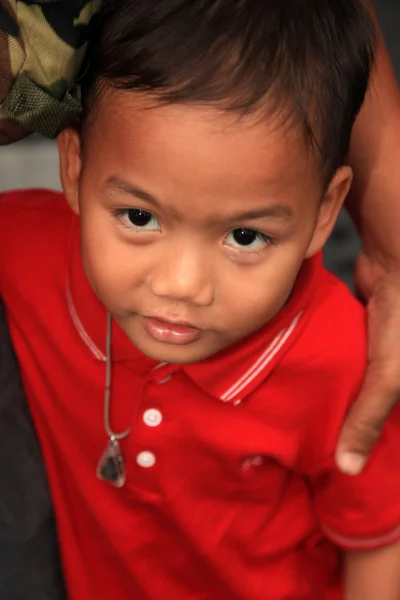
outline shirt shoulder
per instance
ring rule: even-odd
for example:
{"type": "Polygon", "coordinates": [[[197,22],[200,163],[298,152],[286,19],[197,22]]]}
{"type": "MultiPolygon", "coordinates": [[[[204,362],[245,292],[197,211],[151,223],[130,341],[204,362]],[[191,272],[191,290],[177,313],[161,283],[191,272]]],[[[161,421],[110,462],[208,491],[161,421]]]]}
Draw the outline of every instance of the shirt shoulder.
{"type": "MultiPolygon", "coordinates": [[[[5,234],[10,226],[16,232],[34,220],[36,226],[42,224],[47,230],[48,224],[54,225],[57,220],[57,217],[70,215],[71,213],[64,196],[61,192],[39,188],[30,189],[16,190],[4,192],[0,194],[0,227],[3,235],[5,234]],[[15,223],[14,219],[19,219],[15,223]]],[[[33,235],[36,233],[31,231],[33,235]]]]}
{"type": "Polygon", "coordinates": [[[59,270],[61,257],[67,253],[73,215],[62,193],[41,189],[28,189],[7,192],[0,195],[0,275],[1,281],[5,284],[12,280],[28,281],[31,273],[38,277],[53,270],[59,270]]]}
{"type": "MultiPolygon", "coordinates": [[[[339,385],[348,390],[359,386],[364,376],[367,358],[367,341],[366,312],[364,307],[353,295],[344,283],[323,268],[320,275],[315,295],[304,315],[305,322],[300,333],[291,347],[277,365],[278,376],[290,381],[298,380],[299,391],[304,390],[306,396],[309,389],[325,390],[324,397],[330,397],[330,390],[336,389],[339,385]]],[[[319,403],[320,399],[315,395],[310,401],[319,403]]]]}
{"type": "Polygon", "coordinates": [[[293,350],[291,358],[294,364],[302,364],[302,401],[308,418],[304,420],[304,425],[302,441],[304,466],[308,470],[320,469],[323,463],[331,463],[334,454],[339,433],[349,409],[356,399],[361,388],[367,365],[367,334],[365,309],[342,282],[330,273],[324,270],[321,279],[321,292],[310,317],[308,324],[293,350]]]}
{"type": "Polygon", "coordinates": [[[298,341],[297,352],[302,356],[305,367],[312,368],[315,375],[318,371],[317,367],[324,372],[329,372],[349,381],[359,378],[365,371],[367,342],[366,315],[365,309],[342,281],[324,269],[321,276],[318,298],[310,312],[310,316],[307,326],[298,341]]]}

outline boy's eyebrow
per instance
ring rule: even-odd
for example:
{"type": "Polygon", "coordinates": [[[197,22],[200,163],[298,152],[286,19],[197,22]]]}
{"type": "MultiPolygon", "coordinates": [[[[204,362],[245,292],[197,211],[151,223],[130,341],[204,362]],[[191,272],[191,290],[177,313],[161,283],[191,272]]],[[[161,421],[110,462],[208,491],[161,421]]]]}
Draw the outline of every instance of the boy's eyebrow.
{"type": "MultiPolygon", "coordinates": [[[[287,205],[276,203],[263,208],[246,211],[239,214],[220,217],[215,217],[214,221],[224,221],[231,220],[235,221],[257,219],[270,217],[290,220],[294,218],[294,213],[291,207],[287,205]]],[[[106,187],[110,187],[124,192],[157,206],[159,203],[156,198],[147,192],[124,180],[117,176],[113,175],[106,179],[106,187]]]]}
{"type": "Polygon", "coordinates": [[[157,199],[150,194],[132,184],[125,181],[119,177],[115,175],[110,175],[105,182],[105,186],[127,193],[152,204],[157,206],[158,202],[157,199]]]}
{"type": "MultiPolygon", "coordinates": [[[[248,220],[265,218],[269,217],[278,218],[282,219],[289,220],[293,219],[294,213],[291,207],[287,205],[275,203],[263,208],[252,210],[246,211],[242,213],[236,215],[232,215],[231,220],[237,221],[244,220],[248,220]]],[[[225,218],[221,219],[218,218],[218,220],[226,220],[225,218]]]]}

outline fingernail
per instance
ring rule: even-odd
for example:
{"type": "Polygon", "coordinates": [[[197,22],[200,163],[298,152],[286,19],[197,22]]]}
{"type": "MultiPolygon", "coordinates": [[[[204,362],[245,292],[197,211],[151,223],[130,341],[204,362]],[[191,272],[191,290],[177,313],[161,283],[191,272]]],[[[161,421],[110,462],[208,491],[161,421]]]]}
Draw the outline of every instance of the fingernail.
{"type": "Polygon", "coordinates": [[[337,458],[338,468],[344,473],[350,475],[357,475],[361,472],[365,465],[366,460],[363,455],[352,452],[344,452],[346,453],[339,454],[337,458]]]}

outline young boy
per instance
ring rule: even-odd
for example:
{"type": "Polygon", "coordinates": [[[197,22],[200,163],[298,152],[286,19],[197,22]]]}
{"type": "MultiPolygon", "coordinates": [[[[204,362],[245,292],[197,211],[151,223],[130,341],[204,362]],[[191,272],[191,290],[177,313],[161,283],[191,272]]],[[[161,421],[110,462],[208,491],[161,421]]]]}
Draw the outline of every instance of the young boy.
{"type": "Polygon", "coordinates": [[[350,187],[352,175],[346,159],[352,126],[365,94],[372,59],[373,33],[368,16],[360,0],[130,0],[105,3],[100,15],[84,89],[84,115],[79,127],[66,129],[58,138],[64,196],[42,190],[5,194],[0,201],[0,290],[47,467],[56,513],[67,586],[71,600],[104,599],[304,600],[317,599],[389,600],[400,598],[400,459],[398,412],[393,414],[365,472],[354,479],[336,471],[333,454],[340,425],[359,388],[366,362],[364,310],[338,281],[323,269],[320,253],[350,187]]]}

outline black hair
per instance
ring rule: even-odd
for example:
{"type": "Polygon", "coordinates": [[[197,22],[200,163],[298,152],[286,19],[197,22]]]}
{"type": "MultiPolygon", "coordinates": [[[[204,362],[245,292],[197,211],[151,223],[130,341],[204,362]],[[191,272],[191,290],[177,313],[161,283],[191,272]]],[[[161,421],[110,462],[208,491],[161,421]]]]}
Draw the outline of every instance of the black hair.
{"type": "Polygon", "coordinates": [[[339,166],[345,162],[348,152],[352,127],[364,100],[373,63],[375,43],[374,25],[363,0],[103,0],[89,48],[87,70],[82,83],[84,114],[90,114],[96,95],[105,84],[115,88],[149,93],[162,102],[214,104],[221,109],[245,114],[262,110],[302,124],[309,146],[318,151],[325,179],[329,180],[339,166]]]}

